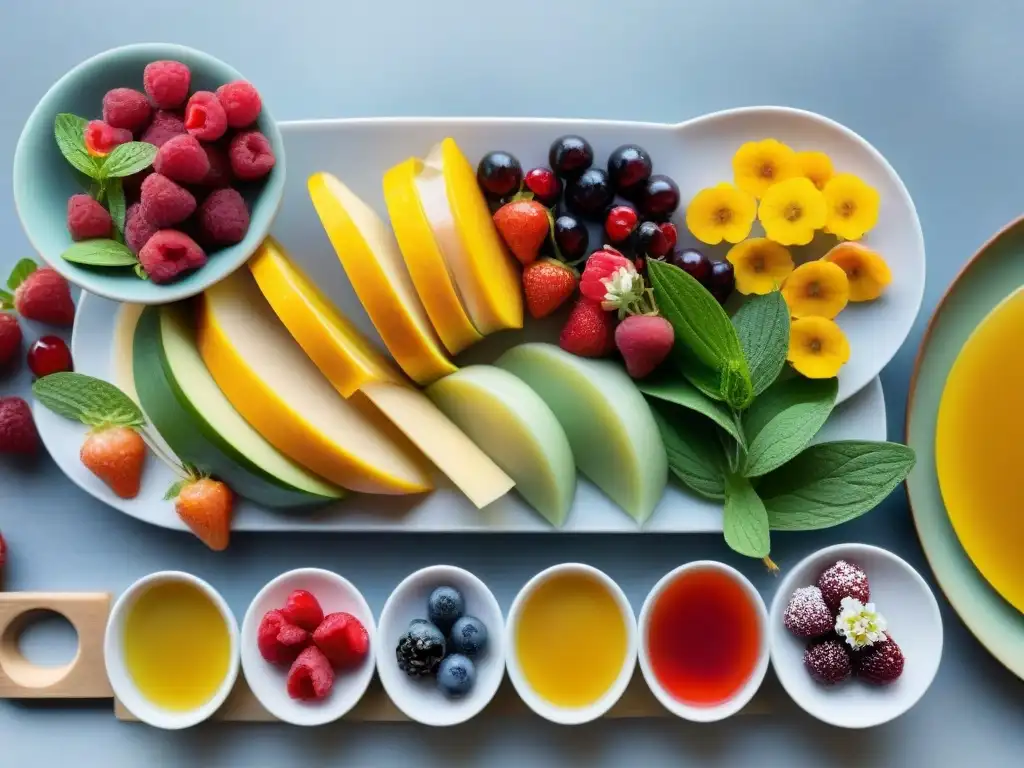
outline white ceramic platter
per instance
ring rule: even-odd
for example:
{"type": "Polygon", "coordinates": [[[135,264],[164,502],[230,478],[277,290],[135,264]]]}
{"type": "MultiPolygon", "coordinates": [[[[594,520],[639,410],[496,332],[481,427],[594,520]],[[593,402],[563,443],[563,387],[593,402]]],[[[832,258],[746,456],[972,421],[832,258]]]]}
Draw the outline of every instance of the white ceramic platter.
{"type": "MultiPolygon", "coordinates": [[[[316,171],[332,171],[380,213],[386,215],[380,183],[384,170],[412,155],[423,156],[436,141],[452,135],[472,161],[497,147],[515,153],[526,168],[546,164],[547,147],[559,134],[578,133],[591,140],[600,163],[621,143],[639,143],[652,154],[656,172],[667,173],[679,183],[683,197],[677,220],[683,233],[682,208],[698,189],[731,178],[731,154],[745,141],[773,136],[799,149],[819,149],[831,155],[837,169],[855,172],[881,191],[881,217],[865,241],[888,257],[894,276],[891,288],[878,302],[848,308],[838,317],[851,342],[853,356],[840,375],[839,406],[816,439],[886,439],[885,404],[877,375],[903,342],[919,310],[924,280],[923,241],[916,213],[902,182],[881,155],[861,138],[836,123],[811,113],[781,108],[750,108],[714,114],[678,125],[533,119],[365,119],[300,122],[282,124],[290,170],[283,205],[272,231],[315,282],[359,328],[374,340],[378,337],[349,284],[305,192],[307,176],[316,171]]],[[[357,497],[309,512],[275,512],[244,501],[236,507],[236,530],[548,531],[553,529],[513,493],[480,511],[439,477],[437,491],[424,497],[357,497]]],[[[64,473],[93,496],[137,518],[160,526],[182,529],[171,505],[161,499],[173,479],[170,471],[152,459],[148,464],[141,494],[135,500],[119,500],[77,460],[85,428],[35,406],[36,421],[45,444],[64,473]]],[[[72,341],[76,370],[112,381],[112,337],[118,305],[100,297],[82,294],[72,341]]],[[[721,531],[721,506],[698,498],[672,484],[644,530],[668,532],[721,531]]],[[[572,512],[562,530],[577,532],[629,532],[639,530],[633,521],[595,487],[581,478],[572,512]]],[[[558,326],[529,322],[526,331],[494,335],[458,358],[458,364],[490,362],[511,345],[530,339],[552,340],[558,326]]],[[[721,258],[725,249],[712,249],[714,258],[721,258]]]]}

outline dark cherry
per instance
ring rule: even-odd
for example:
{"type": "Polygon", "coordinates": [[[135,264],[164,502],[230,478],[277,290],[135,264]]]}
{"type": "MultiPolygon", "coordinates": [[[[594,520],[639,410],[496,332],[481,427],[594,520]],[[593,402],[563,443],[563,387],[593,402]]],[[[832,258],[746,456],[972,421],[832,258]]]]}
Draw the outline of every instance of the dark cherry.
{"type": "Polygon", "coordinates": [[[55,336],[50,335],[39,338],[30,348],[27,355],[28,366],[36,377],[43,377],[54,373],[72,370],[72,358],[68,346],[62,338],[55,336]]]}
{"type": "Polygon", "coordinates": [[[561,180],[548,168],[539,167],[529,170],[524,177],[524,186],[533,193],[534,199],[550,209],[559,201],[563,189],[561,180]]]}
{"type": "Polygon", "coordinates": [[[570,178],[578,176],[591,167],[594,157],[593,149],[589,143],[580,136],[572,135],[568,135],[557,138],[552,144],[549,151],[549,164],[556,174],[565,178],[570,178]]]}
{"type": "Polygon", "coordinates": [[[581,221],[570,214],[563,214],[556,219],[554,225],[554,238],[559,250],[564,258],[571,260],[579,259],[586,254],[589,244],[589,235],[586,225],[581,221]]]}
{"type": "Polygon", "coordinates": [[[492,151],[483,157],[478,165],[477,174],[478,183],[488,197],[499,198],[515,194],[518,190],[523,179],[523,172],[519,161],[510,153],[502,151],[492,151]]]}
{"type": "Polygon", "coordinates": [[[637,202],[641,212],[645,217],[656,220],[662,220],[667,218],[678,208],[680,200],[679,188],[672,179],[665,175],[655,174],[648,179],[637,202]]]}
{"type": "Polygon", "coordinates": [[[567,182],[565,197],[568,208],[572,213],[591,219],[601,219],[614,198],[614,193],[606,171],[599,168],[589,168],[578,177],[567,182]]]}
{"type": "Polygon", "coordinates": [[[637,145],[621,145],[610,154],[608,162],[608,173],[617,192],[622,193],[646,181],[652,173],[652,161],[648,153],[637,145]]]}
{"type": "Polygon", "coordinates": [[[644,221],[637,230],[637,245],[639,253],[658,259],[662,258],[668,253],[672,246],[661,227],[656,222],[644,221]]]}
{"type": "Polygon", "coordinates": [[[735,286],[735,282],[733,265],[727,261],[712,262],[710,274],[707,281],[706,286],[719,302],[724,304],[734,290],[735,286]]]}
{"type": "Polygon", "coordinates": [[[705,255],[696,249],[682,249],[676,248],[665,261],[684,270],[694,278],[705,285],[710,277],[712,270],[711,263],[705,255]]]}

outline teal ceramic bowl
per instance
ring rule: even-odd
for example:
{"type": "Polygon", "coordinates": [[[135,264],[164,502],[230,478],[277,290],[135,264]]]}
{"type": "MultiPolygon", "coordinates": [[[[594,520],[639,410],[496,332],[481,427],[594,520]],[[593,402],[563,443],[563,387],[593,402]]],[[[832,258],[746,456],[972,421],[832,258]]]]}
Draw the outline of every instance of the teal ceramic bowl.
{"type": "Polygon", "coordinates": [[[213,90],[226,82],[246,78],[231,66],[203,52],[173,44],[155,43],[131,45],[110,50],[84,61],[62,77],[45,94],[28,119],[16,147],[13,172],[14,200],[21,223],[33,247],[44,261],[84,290],[117,301],[145,304],[164,304],[196,295],[242,266],[268,233],[282,200],[285,180],[285,153],[280,132],[265,103],[256,127],[268,137],[276,156],[275,168],[260,183],[239,188],[249,204],[251,223],[244,241],[209,253],[208,264],[172,283],[161,285],[136,277],[131,268],[100,269],[67,262],[60,255],[73,243],[66,228],[66,202],[71,195],[86,191],[84,179],[61,155],[54,138],[54,119],[58,113],[69,112],[91,119],[99,119],[103,95],[114,87],[130,87],[142,90],[143,69],[151,61],[169,59],[184,62],[192,71],[192,90],[213,90]]]}

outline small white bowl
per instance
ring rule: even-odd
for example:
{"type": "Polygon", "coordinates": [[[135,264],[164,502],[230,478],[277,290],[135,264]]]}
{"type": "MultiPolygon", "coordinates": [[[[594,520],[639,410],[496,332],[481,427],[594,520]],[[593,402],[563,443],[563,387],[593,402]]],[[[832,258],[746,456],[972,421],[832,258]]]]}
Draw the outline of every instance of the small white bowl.
{"type": "Polygon", "coordinates": [[[239,629],[234,615],[221,594],[205,581],[185,572],[175,571],[161,571],[146,576],[133,583],[116,601],[109,615],[104,636],[104,658],[108,676],[115,696],[138,720],[155,727],[171,730],[188,728],[206,720],[218,710],[234,687],[239,670],[239,629]],[[126,666],[124,654],[124,640],[125,624],[129,611],[139,597],[151,588],[170,582],[182,582],[194,586],[206,595],[221,614],[230,635],[230,652],[228,669],[220,686],[212,698],[196,709],[182,712],[167,710],[152,703],[139,691],[126,666]]]}
{"type": "Polygon", "coordinates": [[[505,644],[504,619],[498,602],[488,587],[472,573],[454,566],[436,565],[419,570],[405,578],[388,598],[381,613],[377,654],[378,671],[383,687],[397,708],[411,719],[430,726],[450,726],[465,722],[477,715],[492,700],[500,685],[505,667],[505,644]],[[427,619],[427,603],[430,593],[439,586],[450,586],[458,590],[465,598],[465,615],[476,616],[488,629],[488,643],[485,653],[475,659],[476,681],[470,692],[461,698],[448,698],[437,686],[433,677],[414,679],[405,674],[397,665],[396,646],[413,619],[427,619]]]}
{"type": "Polygon", "coordinates": [[[360,701],[373,677],[375,662],[376,629],[372,612],[365,598],[351,582],[334,572],[316,568],[305,568],[285,572],[267,583],[254,598],[246,612],[242,626],[241,664],[247,683],[264,708],[281,721],[302,726],[315,726],[330,723],[344,716],[360,701]],[[268,663],[261,655],[257,643],[258,626],[267,611],[283,608],[290,592],[302,589],[316,596],[325,616],[337,612],[349,612],[364,625],[369,635],[370,647],[368,654],[358,667],[337,673],[332,691],[324,701],[305,701],[293,699],[288,694],[286,684],[289,668],[268,663]]]}
{"type": "Polygon", "coordinates": [[[828,547],[811,554],[789,570],[779,586],[770,609],[769,639],[772,663],[783,687],[800,707],[823,722],[846,728],[868,728],[891,721],[908,710],[922,697],[936,675],[941,658],[943,639],[943,626],[937,602],[925,581],[908,563],[890,552],[870,545],[850,543],[828,547]],[[885,619],[906,660],[903,675],[889,686],[876,687],[853,678],[837,686],[823,686],[812,679],[803,665],[803,654],[808,642],[791,634],[783,625],[783,614],[793,593],[797,588],[816,584],[820,573],[840,559],[859,565],[867,572],[872,602],[885,619]]]}
{"type": "Polygon", "coordinates": [[[712,722],[722,720],[735,714],[750,701],[762,684],[769,663],[768,616],[764,602],[754,585],[741,573],[733,567],[717,561],[703,560],[688,563],[678,567],[661,578],[645,599],[639,618],[639,664],[645,680],[657,699],[673,714],[684,719],[697,722],[712,722]],[[741,587],[753,606],[758,618],[759,645],[757,661],[748,679],[740,689],[729,698],[717,704],[709,705],[690,704],[677,698],[664,688],[652,669],[648,653],[649,626],[654,605],[664,590],[678,579],[702,571],[720,571],[741,587]]]}
{"type": "Polygon", "coordinates": [[[523,701],[538,715],[556,724],[575,725],[587,723],[602,717],[621,697],[632,677],[636,666],[637,652],[637,628],[635,615],[625,594],[616,582],[603,572],[591,566],[577,563],[566,563],[550,567],[534,576],[520,591],[513,602],[509,613],[506,630],[508,649],[506,664],[510,680],[523,701]],[[621,670],[613,683],[603,696],[588,706],[571,708],[553,704],[537,694],[524,675],[517,656],[515,638],[520,615],[527,598],[541,585],[554,577],[574,573],[588,576],[600,582],[608,591],[619,608],[627,632],[627,647],[621,670]]]}

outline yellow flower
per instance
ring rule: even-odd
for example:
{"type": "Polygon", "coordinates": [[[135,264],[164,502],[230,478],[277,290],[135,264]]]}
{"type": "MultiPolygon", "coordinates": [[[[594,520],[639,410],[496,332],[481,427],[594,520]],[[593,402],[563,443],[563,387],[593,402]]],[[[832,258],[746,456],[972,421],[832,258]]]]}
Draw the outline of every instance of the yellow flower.
{"type": "Polygon", "coordinates": [[[799,171],[795,161],[796,153],[788,146],[774,139],[769,138],[758,142],[748,142],[739,147],[732,160],[735,184],[741,189],[759,198],[775,183],[799,175],[799,171]]]}
{"type": "Polygon", "coordinates": [[[756,202],[753,197],[728,183],[721,183],[715,186],[702,189],[690,202],[686,211],[686,221],[688,229],[699,240],[707,244],[714,245],[720,243],[723,239],[731,243],[738,243],[749,235],[756,212],[756,202]]]}
{"type": "Polygon", "coordinates": [[[832,177],[825,186],[823,192],[827,205],[826,231],[846,240],[857,240],[874,227],[877,222],[879,211],[879,194],[875,189],[853,174],[843,173],[832,177]]]}
{"type": "Polygon", "coordinates": [[[768,189],[761,201],[758,215],[768,238],[784,245],[805,245],[811,242],[815,231],[825,225],[826,215],[826,205],[824,196],[808,178],[797,177],[776,184],[768,189]]]}
{"type": "Polygon", "coordinates": [[[802,151],[795,154],[795,161],[800,175],[812,181],[819,190],[823,190],[826,184],[833,175],[833,165],[828,155],[819,151],[802,151]]]}
{"type": "Polygon", "coordinates": [[[882,256],[876,252],[858,243],[845,242],[837,245],[822,257],[826,261],[834,263],[843,269],[847,276],[849,284],[849,300],[855,302],[875,300],[884,292],[885,287],[891,283],[892,279],[891,271],[882,256]]]}
{"type": "Polygon", "coordinates": [[[778,288],[793,271],[794,264],[788,249],[766,238],[751,238],[732,247],[726,255],[727,261],[733,265],[736,290],[745,295],[755,294],[760,295],[767,294],[778,288]]]}
{"type": "Polygon", "coordinates": [[[807,317],[792,321],[789,348],[787,359],[799,373],[808,378],[817,379],[831,378],[837,375],[841,367],[849,360],[850,352],[849,343],[839,326],[832,320],[820,317],[807,317]]]}
{"type": "Polygon", "coordinates": [[[787,279],[782,288],[783,297],[789,307],[791,315],[796,318],[815,317],[834,318],[846,306],[849,296],[849,282],[843,269],[832,262],[818,260],[800,265],[787,279]]]}

